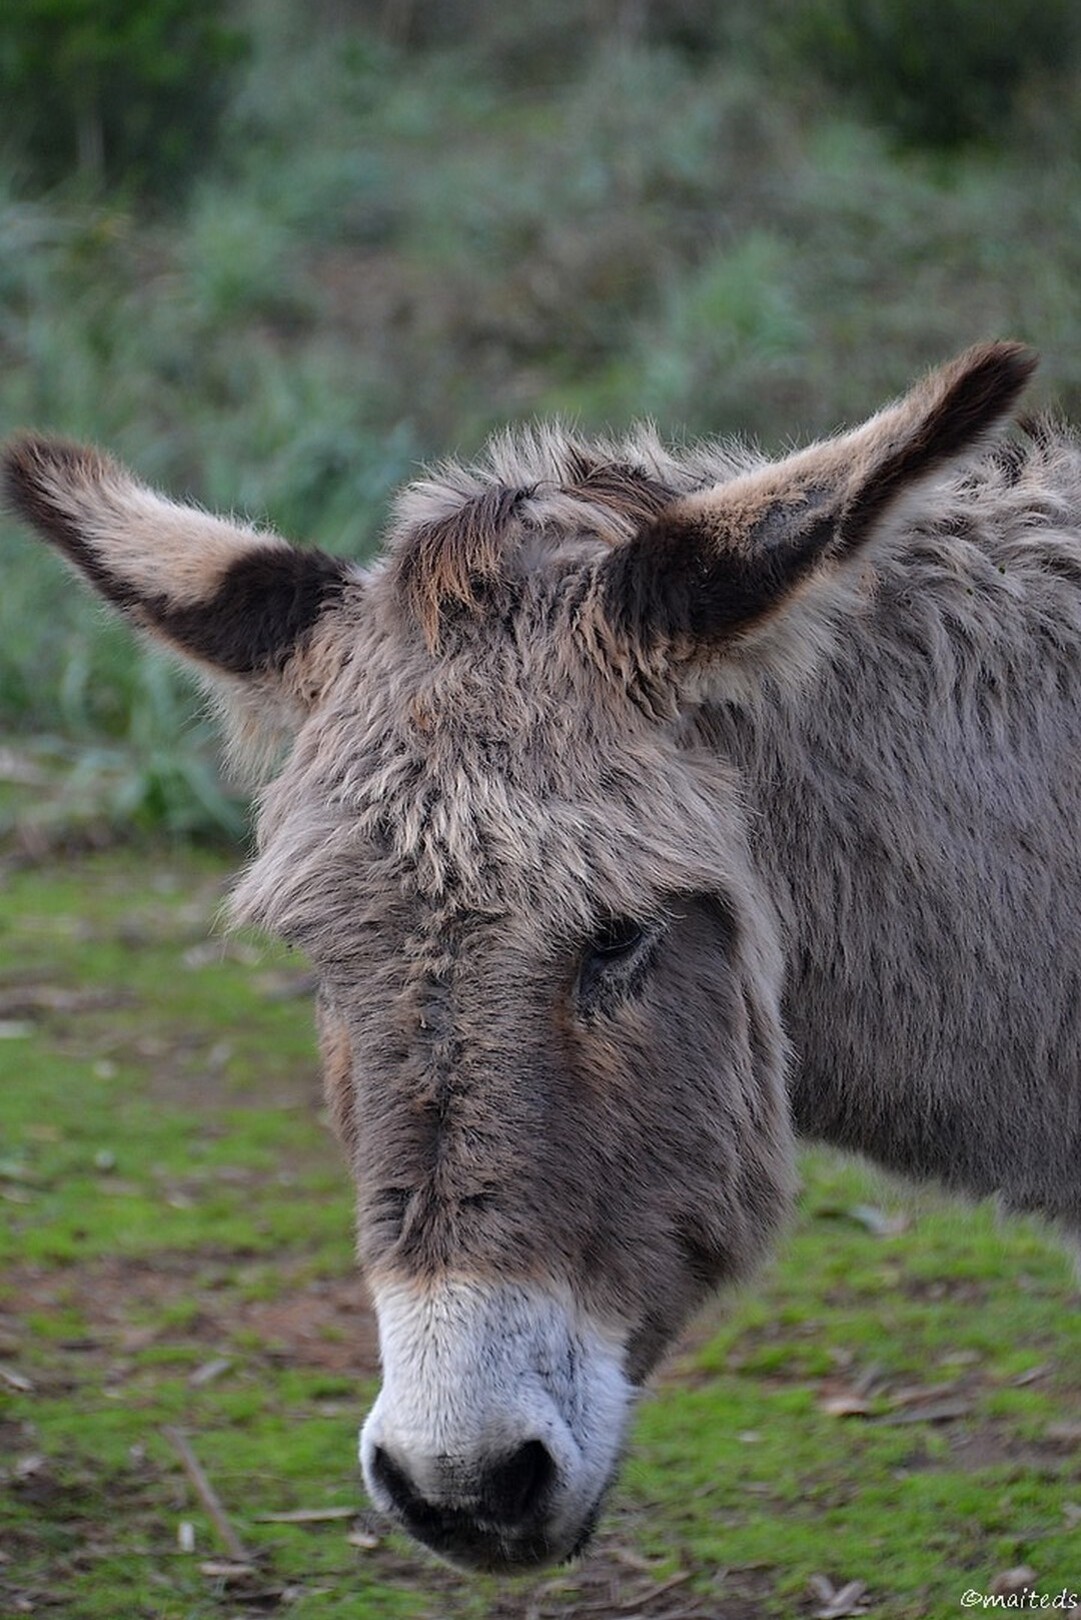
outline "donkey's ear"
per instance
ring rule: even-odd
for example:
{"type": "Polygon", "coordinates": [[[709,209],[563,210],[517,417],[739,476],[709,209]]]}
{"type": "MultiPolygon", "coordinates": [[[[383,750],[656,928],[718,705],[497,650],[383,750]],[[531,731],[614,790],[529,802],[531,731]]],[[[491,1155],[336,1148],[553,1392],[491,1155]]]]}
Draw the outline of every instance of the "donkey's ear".
{"type": "Polygon", "coordinates": [[[3,458],[4,489],[10,505],[62,553],[101,595],[159,642],[195,662],[206,673],[252,680],[280,677],[308,641],[320,617],[342,597],[349,565],[315,550],[297,550],[278,537],[172,502],[144,487],[115,462],[92,449],[53,439],[26,437],[9,444],[3,458]]]}
{"type": "Polygon", "coordinates": [[[719,486],[679,499],[602,562],[600,580],[602,613],[620,644],[650,666],[689,659],[736,642],[773,617],[815,573],[858,552],[899,509],[899,503],[923,481],[979,447],[1007,417],[1038,361],[1022,344],[1000,343],[976,346],[930,376],[904,398],[852,432],[719,486]]]}

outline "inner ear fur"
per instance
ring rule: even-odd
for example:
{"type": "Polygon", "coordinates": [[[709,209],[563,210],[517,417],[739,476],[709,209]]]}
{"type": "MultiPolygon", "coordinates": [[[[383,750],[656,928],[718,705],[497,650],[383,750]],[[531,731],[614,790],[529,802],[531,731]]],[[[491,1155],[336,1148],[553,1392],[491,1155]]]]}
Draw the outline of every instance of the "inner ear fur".
{"type": "Polygon", "coordinates": [[[619,641],[652,660],[659,651],[693,657],[696,649],[713,650],[753,630],[776,613],[816,569],[856,553],[875,535],[900,502],[928,479],[981,447],[1007,419],[1038,361],[1024,345],[1005,342],[975,346],[925,379],[905,397],[850,433],[811,447],[769,467],[679,499],[600,564],[600,601],[607,623],[619,641]]]}
{"type": "Polygon", "coordinates": [[[138,483],[121,465],[91,448],[56,439],[26,436],[6,446],[2,462],[4,491],[9,505],[72,563],[95,590],[143,630],[208,671],[244,678],[279,674],[308,639],[321,615],[341,597],[349,565],[316,550],[298,549],[277,536],[173,502],[138,483]]]}

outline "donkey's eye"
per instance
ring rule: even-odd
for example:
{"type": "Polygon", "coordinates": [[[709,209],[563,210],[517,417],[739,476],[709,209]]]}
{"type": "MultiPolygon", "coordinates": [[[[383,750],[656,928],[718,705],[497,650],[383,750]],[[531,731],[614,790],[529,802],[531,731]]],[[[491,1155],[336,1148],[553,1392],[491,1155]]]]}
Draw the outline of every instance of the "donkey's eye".
{"type": "Polygon", "coordinates": [[[612,962],[633,955],[645,941],[646,931],[642,925],[630,918],[617,918],[609,921],[600,929],[586,953],[606,962],[612,962]]]}
{"type": "Polygon", "coordinates": [[[628,918],[611,918],[602,925],[582,953],[577,986],[579,1002],[585,1012],[592,1010],[610,993],[621,997],[633,989],[646,962],[650,947],[657,938],[658,930],[655,925],[628,918]]]}

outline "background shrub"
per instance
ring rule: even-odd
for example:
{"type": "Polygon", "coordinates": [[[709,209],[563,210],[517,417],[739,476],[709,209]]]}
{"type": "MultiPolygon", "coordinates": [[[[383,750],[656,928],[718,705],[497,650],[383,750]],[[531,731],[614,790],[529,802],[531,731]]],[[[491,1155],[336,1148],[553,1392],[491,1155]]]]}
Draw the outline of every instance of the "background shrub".
{"type": "Polygon", "coordinates": [[[122,183],[152,195],[171,194],[204,157],[225,97],[230,72],[243,54],[244,37],[236,27],[224,24],[219,0],[6,0],[0,11],[0,93],[12,155],[33,185],[52,185],[75,173],[88,184],[122,183]]]}
{"type": "MultiPolygon", "coordinates": [[[[141,161],[120,146],[98,189],[52,185],[14,149],[21,109],[44,120],[44,104],[3,102],[9,144],[0,147],[0,435],[27,424],[103,443],[171,493],[268,521],[294,537],[362,558],[376,545],[392,490],[430,457],[474,451],[493,426],[542,413],[576,416],[587,431],[652,415],[665,435],[745,433],[776,449],[864,416],[928,366],[975,340],[1003,334],[1031,341],[1045,355],[1035,395],[1081,415],[1081,120],[1070,19],[1050,0],[1009,66],[1010,124],[988,124],[979,143],[898,150],[896,120],[875,112],[863,89],[907,97],[908,69],[898,54],[922,3],[824,1],[599,0],[537,8],[373,0],[254,0],[231,9],[179,0],[14,0],[0,11],[0,74],[11,71],[12,45],[83,17],[137,101],[149,84],[175,83],[184,119],[146,114],[156,163],[175,127],[189,144],[188,189],[135,191],[141,161]],[[825,78],[847,60],[851,94],[825,78]],[[219,104],[217,145],[199,135],[219,104]]],[[[160,665],[62,576],[58,562],[14,524],[0,521],[0,727],[18,748],[88,760],[82,779],[117,818],[197,830],[237,824],[212,775],[211,731],[178,672],[160,665]]],[[[974,21],[966,0],[942,0],[922,34],[950,26],[966,37],[928,60],[922,94],[953,108],[989,94],[988,40],[1023,10],[1011,1],[974,21]]],[[[73,67],[56,77],[55,157],[49,180],[77,177],[73,67]]],[[[34,58],[41,81],[53,71],[44,46],[34,58]]]]}
{"type": "Polygon", "coordinates": [[[1010,139],[1019,101],[1048,94],[1049,81],[1061,81],[1076,63],[1081,29],[1074,0],[1046,0],[1035,6],[1024,0],[840,0],[805,0],[781,13],[778,30],[803,66],[846,93],[857,107],[909,145],[946,149],[973,140],[1001,145],[1010,139]]]}

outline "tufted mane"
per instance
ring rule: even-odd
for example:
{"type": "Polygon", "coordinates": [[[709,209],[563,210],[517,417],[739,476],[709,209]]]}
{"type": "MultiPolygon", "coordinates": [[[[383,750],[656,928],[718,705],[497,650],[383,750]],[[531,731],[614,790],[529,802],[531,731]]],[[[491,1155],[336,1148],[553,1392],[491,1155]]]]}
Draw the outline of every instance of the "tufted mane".
{"type": "Polygon", "coordinates": [[[557,425],[525,428],[493,438],[476,464],[444,463],[406,489],[398,501],[390,540],[398,586],[431,646],[437,645],[446,609],[457,606],[477,611],[486,591],[521,569],[524,543],[539,540],[548,549],[584,536],[613,546],[625,540],[683,493],[732,476],[755,459],[748,452],[715,445],[698,447],[678,458],[663,448],[650,427],[642,427],[623,441],[585,441],[557,425]]]}

